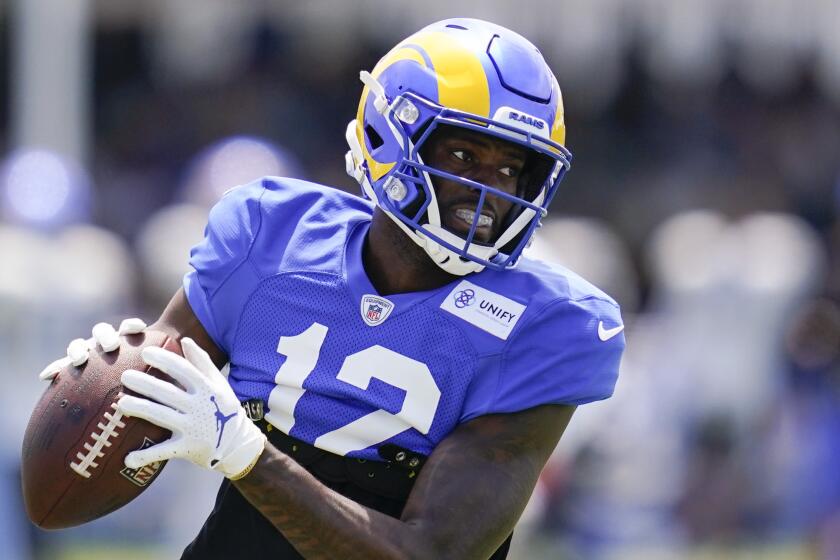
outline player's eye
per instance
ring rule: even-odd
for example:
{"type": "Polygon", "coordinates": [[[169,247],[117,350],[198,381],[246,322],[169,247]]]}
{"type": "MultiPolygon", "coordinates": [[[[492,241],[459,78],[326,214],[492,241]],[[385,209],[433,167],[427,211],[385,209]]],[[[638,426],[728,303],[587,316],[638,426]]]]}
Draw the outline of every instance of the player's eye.
{"type": "Polygon", "coordinates": [[[464,150],[453,150],[451,153],[453,157],[464,162],[471,161],[472,158],[470,153],[464,150]]]}
{"type": "Polygon", "coordinates": [[[520,174],[521,170],[517,167],[513,166],[506,166],[499,169],[499,172],[509,177],[516,177],[520,174]]]}

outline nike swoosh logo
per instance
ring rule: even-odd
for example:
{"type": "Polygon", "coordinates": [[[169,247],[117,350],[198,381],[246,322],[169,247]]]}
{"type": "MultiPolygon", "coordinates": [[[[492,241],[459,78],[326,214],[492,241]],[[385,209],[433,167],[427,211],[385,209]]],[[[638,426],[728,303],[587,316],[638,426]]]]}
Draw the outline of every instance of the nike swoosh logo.
{"type": "Polygon", "coordinates": [[[607,329],[604,326],[603,321],[600,321],[598,327],[598,336],[600,340],[605,342],[609,340],[621,332],[624,328],[623,324],[613,328],[607,329]]]}

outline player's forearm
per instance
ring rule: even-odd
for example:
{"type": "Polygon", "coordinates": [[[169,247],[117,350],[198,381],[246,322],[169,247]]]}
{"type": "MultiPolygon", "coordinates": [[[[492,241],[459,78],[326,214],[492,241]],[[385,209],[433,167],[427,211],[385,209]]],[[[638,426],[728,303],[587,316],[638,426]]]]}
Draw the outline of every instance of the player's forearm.
{"type": "Polygon", "coordinates": [[[433,544],[413,526],[361,505],[326,487],[291,458],[269,445],[255,467],[248,476],[234,483],[245,498],[261,512],[289,541],[305,558],[387,559],[428,558],[440,558],[439,552],[433,549],[433,544]]]}

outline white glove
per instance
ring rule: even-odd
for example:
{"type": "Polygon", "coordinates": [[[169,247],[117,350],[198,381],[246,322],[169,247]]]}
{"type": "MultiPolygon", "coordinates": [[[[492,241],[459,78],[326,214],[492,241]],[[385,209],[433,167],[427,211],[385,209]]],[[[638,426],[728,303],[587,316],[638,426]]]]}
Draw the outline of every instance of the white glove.
{"type": "Polygon", "coordinates": [[[128,454],[124,463],[130,468],[139,468],[150,463],[176,458],[187,459],[202,467],[215,470],[234,480],[245,476],[253,467],[264,450],[266,437],[248,417],[226,379],[215,366],[207,353],[189,338],[182,338],[181,345],[184,357],[162,348],[150,347],[143,349],[142,356],[146,363],[168,374],[186,390],[137,370],[127,370],[121,375],[124,386],[153,400],[128,395],[121,397],[117,404],[118,410],[126,415],[144,419],[171,431],[174,435],[165,442],[128,454]]]}
{"type": "Polygon", "coordinates": [[[66,356],[54,361],[44,368],[39,375],[40,380],[51,380],[58,375],[61,369],[70,365],[79,366],[87,361],[90,351],[95,349],[98,344],[104,352],[111,352],[119,348],[121,336],[141,333],[147,326],[145,322],[138,318],[130,318],[122,321],[118,330],[108,323],[97,323],[92,330],[92,338],[86,340],[81,338],[75,339],[68,345],[66,356]]]}

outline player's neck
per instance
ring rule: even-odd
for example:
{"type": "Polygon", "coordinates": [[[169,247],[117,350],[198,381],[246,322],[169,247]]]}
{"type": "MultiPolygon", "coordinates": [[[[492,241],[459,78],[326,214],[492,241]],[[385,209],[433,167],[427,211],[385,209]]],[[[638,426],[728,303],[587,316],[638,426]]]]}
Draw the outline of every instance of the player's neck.
{"type": "Polygon", "coordinates": [[[377,208],[363,249],[363,262],[365,270],[370,281],[380,295],[386,296],[391,294],[424,291],[436,289],[459,278],[439,268],[418,245],[413,242],[390,218],[377,208]]]}

